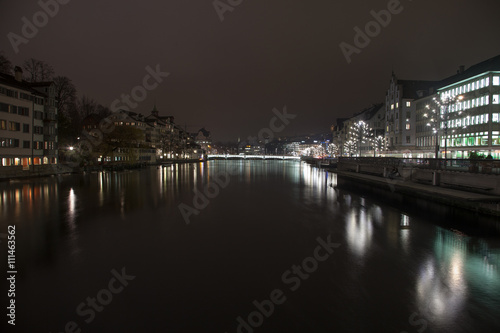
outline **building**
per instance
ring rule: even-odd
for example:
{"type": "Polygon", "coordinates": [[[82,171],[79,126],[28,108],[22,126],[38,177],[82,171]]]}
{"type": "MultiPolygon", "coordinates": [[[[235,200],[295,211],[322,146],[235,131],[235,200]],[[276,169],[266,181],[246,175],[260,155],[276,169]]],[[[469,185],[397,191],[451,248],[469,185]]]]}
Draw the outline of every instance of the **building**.
{"type": "MultiPolygon", "coordinates": [[[[203,158],[203,150],[195,142],[193,136],[175,124],[173,116],[160,116],[155,105],[151,114],[147,116],[134,112],[122,110],[111,114],[105,118],[96,114],[89,115],[83,121],[82,139],[87,141],[86,146],[92,145],[89,153],[87,164],[125,163],[134,164],[144,164],[157,163],[169,159],[198,159],[203,158]],[[113,125],[111,131],[104,130],[100,127],[104,120],[108,123],[113,125]]],[[[84,155],[84,152],[78,152],[84,155]]]]}
{"type": "Polygon", "coordinates": [[[44,167],[57,165],[58,159],[57,112],[54,86],[52,82],[32,83],[27,82],[22,79],[23,72],[20,67],[16,67],[14,75],[0,73],[0,157],[2,173],[7,175],[12,174],[23,175],[18,171],[32,172],[36,171],[40,172],[44,167]]]}
{"type": "Polygon", "coordinates": [[[444,157],[445,147],[448,149],[447,158],[468,158],[472,151],[486,155],[491,155],[496,159],[500,157],[500,55],[469,67],[466,71],[462,65],[456,74],[441,81],[436,93],[420,99],[416,101],[417,115],[417,139],[418,157],[434,157],[436,148],[436,134],[440,158],[444,157]],[[431,98],[441,99],[460,95],[461,100],[448,106],[438,107],[439,116],[436,133],[432,133],[426,123],[431,124],[428,117],[422,116],[430,111],[426,106],[430,104],[430,108],[437,108],[431,98]]]}
{"type": "Polygon", "coordinates": [[[332,143],[337,147],[339,156],[379,156],[386,146],[384,134],[385,116],[385,108],[383,103],[378,103],[362,110],[350,118],[338,118],[335,125],[332,128],[332,143]],[[377,138],[380,143],[377,145],[377,138]]]}
{"type": "Polygon", "coordinates": [[[416,107],[414,101],[434,93],[440,82],[436,81],[399,80],[393,71],[386,95],[385,102],[385,135],[391,156],[409,157],[413,156],[412,152],[416,151],[416,107]]]}
{"type": "Polygon", "coordinates": [[[217,152],[212,143],[211,133],[204,128],[201,128],[195,135],[195,143],[200,146],[200,148],[206,152],[206,154],[216,154],[217,152]]]}

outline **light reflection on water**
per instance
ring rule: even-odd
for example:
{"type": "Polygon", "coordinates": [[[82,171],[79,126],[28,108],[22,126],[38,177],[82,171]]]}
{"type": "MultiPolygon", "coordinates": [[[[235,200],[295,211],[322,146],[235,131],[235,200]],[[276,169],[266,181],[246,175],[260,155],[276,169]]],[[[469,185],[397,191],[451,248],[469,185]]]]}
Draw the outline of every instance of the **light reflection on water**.
{"type": "MultiPolygon", "coordinates": [[[[382,261],[390,262],[394,270],[387,271],[388,275],[401,275],[402,283],[408,285],[407,314],[400,318],[394,318],[394,322],[402,321],[415,310],[421,313],[435,330],[441,327],[454,327],[456,321],[471,311],[476,315],[474,306],[478,304],[496,314],[490,307],[499,305],[500,293],[499,258],[498,242],[466,235],[454,230],[447,230],[426,221],[428,217],[408,213],[400,207],[388,206],[373,198],[337,189],[337,176],[301,163],[276,161],[213,161],[206,163],[176,165],[125,172],[103,172],[0,184],[0,202],[3,231],[6,224],[17,223],[22,238],[25,264],[38,261],[42,256],[51,257],[50,251],[63,252],[63,245],[57,245],[59,240],[65,240],[72,256],[77,256],[89,250],[81,243],[81,234],[88,226],[102,232],[106,226],[94,225],[95,217],[106,216],[125,221],[130,214],[159,211],[169,213],[170,219],[158,219],[159,223],[176,223],[184,228],[183,222],[174,218],[179,202],[191,202],[194,188],[202,190],[205,185],[215,182],[216,175],[227,174],[229,164],[236,171],[229,176],[229,185],[221,191],[238,196],[242,190],[251,192],[254,185],[261,185],[257,189],[280,194],[278,199],[275,195],[267,200],[284,201],[298,215],[318,217],[303,223],[325,222],[337,242],[342,244],[344,258],[334,258],[339,261],[345,260],[344,270],[334,273],[347,275],[351,273],[360,278],[359,283],[365,283],[361,277],[375,256],[382,261]]],[[[271,221],[270,223],[282,223],[279,228],[286,230],[288,221],[271,221]]],[[[380,288],[387,288],[387,295],[394,292],[381,281],[380,288]]],[[[237,205],[236,199],[221,207],[237,205]]],[[[222,196],[212,199],[217,201],[234,195],[222,196]]],[[[211,205],[213,216],[223,215],[224,211],[214,213],[211,205]]],[[[201,212],[199,219],[203,219],[205,212],[201,212]]],[[[304,229],[299,229],[298,233],[305,233],[304,229]]]]}

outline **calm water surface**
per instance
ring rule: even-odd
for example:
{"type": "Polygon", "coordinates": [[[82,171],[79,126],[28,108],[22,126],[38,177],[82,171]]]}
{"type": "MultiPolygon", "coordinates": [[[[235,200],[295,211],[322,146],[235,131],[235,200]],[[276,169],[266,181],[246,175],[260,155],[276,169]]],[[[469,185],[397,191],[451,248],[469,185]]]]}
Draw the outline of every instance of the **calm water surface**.
{"type": "MultiPolygon", "coordinates": [[[[444,208],[439,212],[356,191],[335,188],[337,176],[294,161],[211,161],[205,164],[179,165],[160,169],[153,167],[137,171],[96,173],[0,183],[1,249],[5,254],[7,225],[16,225],[16,261],[18,272],[16,286],[16,327],[8,326],[6,316],[2,314],[2,331],[25,332],[158,332],[500,332],[500,239],[497,226],[488,222],[479,229],[470,227],[484,222],[483,218],[467,216],[444,208]],[[187,225],[178,207],[181,203],[192,208],[187,225]],[[124,272],[130,278],[120,285],[115,276],[124,272]],[[199,196],[209,184],[209,197],[205,203],[199,196]],[[329,241],[337,245],[328,251],[319,244],[329,241]],[[272,296],[279,304],[270,305],[272,296]]],[[[5,294],[8,287],[3,278],[0,283],[4,310],[7,305],[5,294]]],[[[5,255],[0,263],[1,272],[7,272],[5,255]]]]}

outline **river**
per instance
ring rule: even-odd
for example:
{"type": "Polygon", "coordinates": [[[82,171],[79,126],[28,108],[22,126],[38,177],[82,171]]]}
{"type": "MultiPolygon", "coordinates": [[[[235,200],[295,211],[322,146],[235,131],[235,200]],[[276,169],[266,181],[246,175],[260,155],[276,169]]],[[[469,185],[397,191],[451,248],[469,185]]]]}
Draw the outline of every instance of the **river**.
{"type": "MultiPolygon", "coordinates": [[[[3,316],[1,327],[13,332],[367,332],[500,332],[500,234],[497,222],[446,208],[426,210],[408,200],[403,204],[390,198],[337,187],[336,175],[296,161],[210,161],[206,163],[187,164],[120,172],[101,172],[5,182],[0,183],[1,253],[7,253],[8,225],[15,226],[15,326],[8,324],[9,317],[3,316]]],[[[11,283],[3,278],[0,284],[4,310],[9,304],[5,297],[11,283]]],[[[6,254],[0,262],[1,272],[8,272],[6,254]]]]}

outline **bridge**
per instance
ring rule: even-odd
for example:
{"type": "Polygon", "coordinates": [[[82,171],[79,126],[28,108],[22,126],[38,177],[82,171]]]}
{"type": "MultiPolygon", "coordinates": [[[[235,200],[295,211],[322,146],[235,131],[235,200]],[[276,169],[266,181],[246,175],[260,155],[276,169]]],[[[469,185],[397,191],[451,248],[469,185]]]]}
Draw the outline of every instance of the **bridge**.
{"type": "Polygon", "coordinates": [[[220,159],[258,159],[267,160],[271,159],[276,160],[294,160],[299,161],[301,160],[300,156],[296,156],[276,155],[230,155],[218,154],[216,155],[207,155],[207,160],[220,159]]]}

